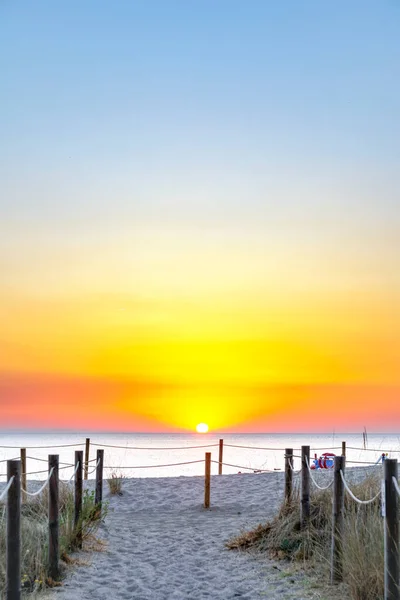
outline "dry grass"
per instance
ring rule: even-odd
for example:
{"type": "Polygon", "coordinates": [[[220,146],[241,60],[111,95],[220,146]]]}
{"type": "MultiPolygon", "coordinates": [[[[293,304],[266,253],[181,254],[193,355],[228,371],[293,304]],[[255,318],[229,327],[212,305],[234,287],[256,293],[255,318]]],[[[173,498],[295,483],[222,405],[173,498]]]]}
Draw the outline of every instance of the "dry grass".
{"type": "Polygon", "coordinates": [[[124,475],[121,473],[116,472],[118,471],[112,471],[111,473],[111,477],[107,479],[108,484],[109,486],[110,494],[115,495],[122,495],[122,480],[124,479],[124,475]]]}
{"type": "MultiPolygon", "coordinates": [[[[297,492],[290,505],[283,505],[278,515],[271,521],[248,532],[242,532],[235,538],[228,542],[227,547],[231,549],[254,549],[267,552],[272,557],[297,561],[301,561],[306,568],[317,571],[328,582],[329,578],[332,526],[332,490],[314,492],[311,497],[311,513],[309,526],[303,532],[300,527],[300,504],[297,492]]],[[[350,597],[354,600],[381,600],[383,596],[384,574],[383,551],[383,526],[379,499],[371,505],[357,505],[346,493],[345,500],[345,524],[343,538],[343,552],[344,578],[350,597]]],[[[355,495],[361,499],[368,499],[376,494],[380,486],[380,480],[375,476],[367,476],[362,483],[350,485],[355,495]]]]}
{"type": "MultiPolygon", "coordinates": [[[[22,589],[30,592],[39,590],[47,586],[53,587],[61,584],[48,578],[47,567],[48,541],[48,496],[47,489],[39,496],[31,499],[22,506],[21,515],[21,585],[22,589]]],[[[60,482],[60,522],[59,539],[61,560],[65,563],[70,563],[69,553],[77,549],[76,531],[74,525],[74,501],[72,488],[60,482]]],[[[98,509],[94,504],[94,493],[84,492],[81,522],[82,538],[84,543],[91,540],[101,521],[98,509]]],[[[0,598],[3,597],[5,586],[6,527],[5,507],[3,503],[0,507],[0,598]]],[[[102,506],[102,516],[105,516],[106,506],[102,506]]]]}

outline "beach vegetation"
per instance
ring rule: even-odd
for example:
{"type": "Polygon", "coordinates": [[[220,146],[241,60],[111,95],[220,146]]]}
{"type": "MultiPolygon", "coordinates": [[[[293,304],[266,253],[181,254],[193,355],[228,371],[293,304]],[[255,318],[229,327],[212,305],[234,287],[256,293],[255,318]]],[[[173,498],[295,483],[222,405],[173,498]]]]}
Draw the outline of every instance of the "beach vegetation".
{"type": "MultiPolygon", "coordinates": [[[[47,561],[48,553],[48,491],[44,490],[39,496],[31,498],[21,507],[21,587],[24,592],[35,592],[46,587],[61,585],[61,581],[55,581],[49,578],[47,561]]],[[[60,574],[62,579],[67,564],[73,562],[70,555],[78,549],[77,529],[74,524],[74,498],[72,486],[60,482],[59,495],[59,533],[60,563],[60,574]]],[[[99,506],[95,506],[94,493],[85,489],[83,496],[81,518],[78,525],[80,529],[84,546],[88,544],[93,548],[92,540],[107,512],[107,505],[103,503],[100,514],[99,506]]],[[[6,580],[6,513],[5,504],[0,504],[0,598],[4,596],[6,580]]]]}
{"type": "MultiPolygon", "coordinates": [[[[250,549],[259,552],[266,552],[271,557],[279,560],[300,561],[302,568],[328,583],[330,576],[330,562],[332,531],[332,490],[316,490],[311,493],[310,518],[308,526],[303,530],[300,525],[300,501],[298,489],[296,490],[290,503],[284,503],[275,518],[248,531],[243,531],[226,543],[228,549],[239,550],[250,549]]],[[[356,504],[346,493],[345,498],[345,524],[342,543],[343,549],[343,576],[348,595],[353,600],[382,600],[384,585],[384,550],[383,527],[380,500],[368,505],[356,504]]],[[[352,489],[357,497],[364,500],[372,497],[379,491],[380,481],[377,476],[369,475],[361,483],[352,483],[352,489]]]]}
{"type": "Polygon", "coordinates": [[[116,471],[112,471],[110,476],[107,480],[109,488],[110,494],[115,495],[122,495],[122,482],[125,476],[121,473],[116,471]]]}

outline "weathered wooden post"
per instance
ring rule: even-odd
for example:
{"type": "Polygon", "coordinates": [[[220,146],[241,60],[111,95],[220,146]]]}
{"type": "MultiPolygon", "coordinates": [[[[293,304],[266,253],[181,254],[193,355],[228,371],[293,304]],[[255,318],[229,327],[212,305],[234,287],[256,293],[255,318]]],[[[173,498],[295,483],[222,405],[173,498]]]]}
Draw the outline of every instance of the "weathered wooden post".
{"type": "Polygon", "coordinates": [[[75,475],[75,502],[74,523],[76,535],[77,548],[82,548],[82,531],[81,524],[82,502],[82,489],[83,455],[83,451],[75,451],[75,469],[77,469],[75,475]]]}
{"type": "Polygon", "coordinates": [[[212,453],[209,452],[205,453],[205,486],[204,507],[209,509],[210,505],[210,489],[211,467],[211,454],[212,453]]]}
{"type": "Polygon", "coordinates": [[[293,448],[286,448],[285,451],[285,501],[287,504],[291,502],[292,495],[293,477],[293,448]]]}
{"type": "Polygon", "coordinates": [[[27,499],[27,496],[24,490],[28,489],[27,488],[27,471],[26,452],[26,448],[21,448],[20,450],[21,466],[21,476],[22,498],[22,504],[26,503],[27,499]]]}
{"type": "Polygon", "coordinates": [[[88,478],[89,464],[90,444],[90,438],[86,438],[85,449],[85,460],[84,479],[87,480],[88,478]]]}
{"type": "Polygon", "coordinates": [[[219,461],[218,474],[220,475],[222,474],[223,458],[223,439],[220,439],[219,442],[219,461]]]}
{"type": "Polygon", "coordinates": [[[384,459],[384,482],[385,498],[383,504],[385,510],[384,515],[384,550],[385,554],[384,561],[384,600],[400,600],[399,581],[399,536],[398,495],[393,480],[398,478],[398,463],[397,459],[384,459]]]}
{"type": "Polygon", "coordinates": [[[345,468],[345,456],[334,456],[334,480],[333,487],[332,520],[332,535],[331,558],[331,584],[342,582],[343,578],[342,543],[344,519],[344,484],[342,480],[340,472],[344,474],[345,468]]]}
{"type": "Polygon", "coordinates": [[[7,481],[14,477],[11,485],[8,491],[7,502],[6,556],[6,600],[20,600],[21,596],[21,530],[20,526],[21,512],[21,462],[18,460],[7,460],[7,481]]]}
{"type": "Polygon", "coordinates": [[[346,441],[342,441],[342,450],[341,454],[342,456],[346,456],[346,441]]]}
{"type": "Polygon", "coordinates": [[[101,506],[102,501],[103,481],[103,475],[104,453],[104,449],[97,449],[96,473],[96,477],[95,500],[95,504],[101,506]]]}
{"type": "Polygon", "coordinates": [[[300,505],[301,513],[300,517],[301,523],[301,527],[304,528],[308,525],[310,514],[310,476],[309,472],[310,456],[310,446],[302,446],[301,449],[301,507],[300,505]]]}
{"type": "Polygon", "coordinates": [[[49,576],[53,581],[57,581],[60,575],[59,566],[59,455],[49,455],[48,464],[49,474],[53,468],[53,471],[49,481],[49,513],[48,517],[49,531],[48,561],[49,567],[49,576]]]}

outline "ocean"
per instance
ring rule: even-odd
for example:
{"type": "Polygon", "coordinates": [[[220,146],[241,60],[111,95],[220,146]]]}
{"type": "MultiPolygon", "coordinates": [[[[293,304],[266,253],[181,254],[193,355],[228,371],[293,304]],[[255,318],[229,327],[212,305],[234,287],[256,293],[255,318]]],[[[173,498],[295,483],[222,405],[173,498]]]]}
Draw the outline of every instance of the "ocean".
{"type": "MultiPolygon", "coordinates": [[[[369,434],[365,446],[362,433],[352,434],[283,433],[247,434],[221,433],[194,434],[114,433],[31,433],[17,433],[1,432],[0,437],[0,481],[5,481],[6,460],[19,457],[21,448],[27,448],[27,471],[30,479],[45,479],[47,454],[59,454],[61,479],[69,479],[73,472],[74,450],[85,450],[85,437],[91,439],[90,452],[91,468],[95,466],[96,450],[104,447],[105,478],[113,471],[120,473],[127,477],[152,477],[197,476],[204,474],[205,452],[212,452],[212,474],[218,473],[219,438],[224,440],[223,473],[251,472],[255,470],[282,470],[284,466],[284,448],[294,448],[294,469],[300,468],[300,447],[308,444],[311,448],[311,459],[325,452],[340,454],[342,440],[347,443],[346,460],[348,466],[361,466],[379,461],[381,454],[386,451],[392,459],[400,457],[400,434],[377,433],[369,434]]],[[[88,478],[96,477],[93,471],[88,478]]]]}

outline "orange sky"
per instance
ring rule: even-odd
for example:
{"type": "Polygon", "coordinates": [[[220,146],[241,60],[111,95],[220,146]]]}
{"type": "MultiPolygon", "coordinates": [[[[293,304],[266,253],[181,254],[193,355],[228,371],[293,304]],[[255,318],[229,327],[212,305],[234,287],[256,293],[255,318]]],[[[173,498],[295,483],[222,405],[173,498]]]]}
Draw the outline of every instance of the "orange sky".
{"type": "Polygon", "coordinates": [[[326,2],[313,7],[297,2],[272,2],[234,3],[228,12],[220,2],[210,11],[200,3],[184,3],[185,11],[166,2],[125,3],[121,12],[105,2],[95,10],[80,2],[78,19],[73,5],[45,0],[41,3],[9,3],[0,20],[0,55],[13,57],[2,65],[3,94],[0,119],[0,427],[192,431],[198,422],[207,422],[212,430],[251,431],[399,429],[400,343],[400,261],[399,110],[400,101],[398,13],[385,2],[347,9],[345,19],[326,2]]]}
{"type": "Polygon", "coordinates": [[[253,294],[213,294],[211,282],[208,297],[196,299],[197,289],[191,298],[158,297],[152,300],[140,299],[128,292],[85,295],[52,293],[51,287],[45,289],[42,282],[41,290],[2,295],[3,342],[1,346],[0,417],[4,427],[56,427],[150,431],[193,430],[198,422],[207,421],[211,429],[240,431],[339,430],[357,430],[365,426],[372,431],[392,428],[398,417],[400,346],[398,342],[398,308],[392,305],[392,297],[374,289],[356,293],[352,290],[321,290],[317,286],[303,290],[287,280],[281,283],[282,303],[274,289],[269,293],[268,286],[253,294]]]}
{"type": "MultiPolygon", "coordinates": [[[[1,332],[0,419],[4,427],[56,427],[128,430],[193,430],[198,422],[208,422],[210,429],[287,431],[292,430],[348,430],[393,428],[398,416],[397,401],[400,382],[400,283],[377,253],[377,266],[370,270],[369,249],[360,244],[358,256],[348,256],[346,246],[338,247],[333,258],[329,241],[320,244],[316,256],[306,240],[295,251],[280,253],[279,242],[267,251],[261,239],[247,234],[214,238],[212,243],[200,233],[177,232],[170,244],[164,244],[160,230],[143,229],[131,246],[117,237],[107,251],[91,249],[72,264],[61,244],[54,242],[54,252],[46,248],[39,232],[29,234],[28,241],[36,240],[33,261],[14,259],[14,269],[6,272],[10,284],[3,289],[0,305],[1,332]],[[273,250],[273,265],[268,259],[273,250]]],[[[21,239],[20,253],[27,247],[26,239],[21,239]]],[[[395,259],[386,254],[394,269],[395,259]]]]}

